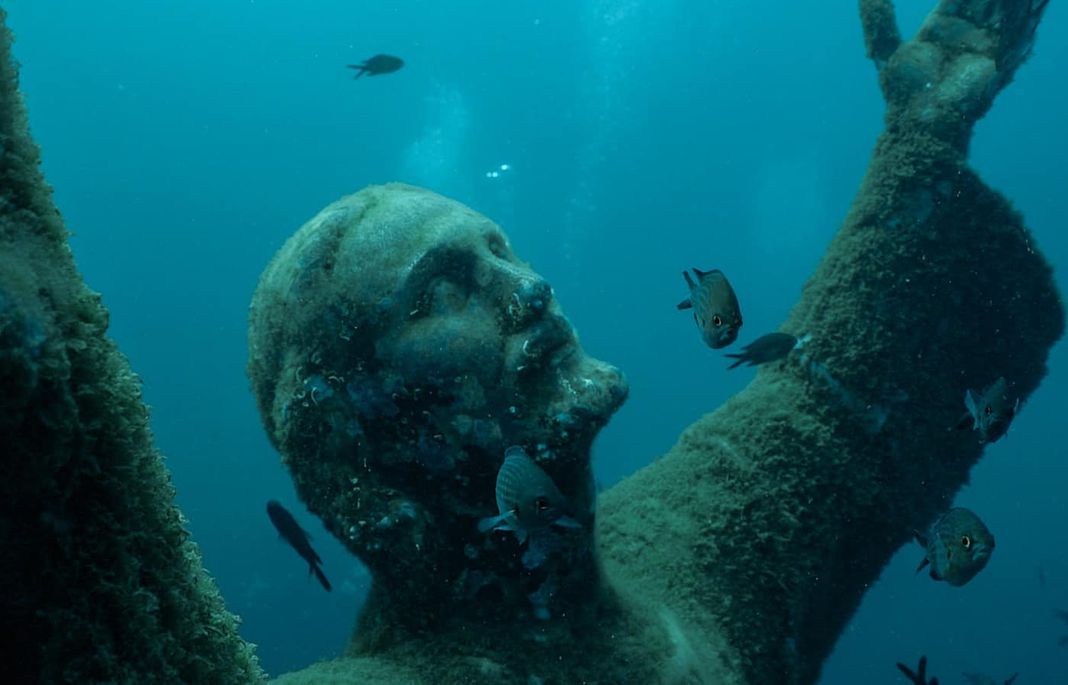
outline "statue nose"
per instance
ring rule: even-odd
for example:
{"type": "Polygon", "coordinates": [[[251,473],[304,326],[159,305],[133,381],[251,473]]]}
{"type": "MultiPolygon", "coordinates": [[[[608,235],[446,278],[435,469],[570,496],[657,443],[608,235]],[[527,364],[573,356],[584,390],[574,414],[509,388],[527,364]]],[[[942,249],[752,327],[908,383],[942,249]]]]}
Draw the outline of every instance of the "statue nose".
{"type": "Polygon", "coordinates": [[[510,315],[517,326],[528,323],[541,317],[550,305],[553,293],[551,286],[543,279],[539,277],[521,279],[512,294],[508,309],[510,315]]]}

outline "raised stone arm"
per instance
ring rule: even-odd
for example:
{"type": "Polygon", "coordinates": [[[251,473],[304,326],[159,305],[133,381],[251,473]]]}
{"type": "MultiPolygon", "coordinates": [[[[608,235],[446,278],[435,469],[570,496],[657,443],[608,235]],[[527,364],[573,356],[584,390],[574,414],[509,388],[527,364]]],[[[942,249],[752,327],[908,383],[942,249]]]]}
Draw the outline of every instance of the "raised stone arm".
{"type": "Polygon", "coordinates": [[[952,430],[964,410],[963,393],[1006,376],[1018,397],[1026,398],[1044,375],[1047,353],[1064,328],[1064,312],[1049,269],[1017,212],[964,165],[971,128],[1028,53],[1044,3],[942,2],[914,39],[900,44],[890,2],[861,2],[869,53],[876,61],[888,102],[887,124],[850,213],[783,329],[813,337],[800,356],[777,368],[763,368],[753,383],[724,406],[687,429],[668,455],[604,495],[600,512],[602,549],[610,576],[658,597],[695,625],[726,638],[732,661],[751,683],[813,682],[842,628],[895,550],[950,502],[983,450],[974,432],[952,430]]]}

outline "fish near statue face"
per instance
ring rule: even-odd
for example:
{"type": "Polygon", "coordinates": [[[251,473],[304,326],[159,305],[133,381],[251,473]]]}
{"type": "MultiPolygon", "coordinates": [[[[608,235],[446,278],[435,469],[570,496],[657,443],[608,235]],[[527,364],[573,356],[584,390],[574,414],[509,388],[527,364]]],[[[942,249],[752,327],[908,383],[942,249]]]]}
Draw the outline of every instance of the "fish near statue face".
{"type": "Polygon", "coordinates": [[[268,433],[290,470],[303,501],[381,579],[395,579],[398,591],[413,587],[413,574],[429,573],[450,592],[464,591],[457,578],[502,576],[509,557],[479,551],[492,543],[476,526],[492,497],[502,455],[509,445],[524,445],[544,463],[588,532],[594,494],[588,446],[626,396],[626,384],[618,369],[585,354],[546,281],[516,257],[500,227],[465,206],[421,189],[395,184],[368,188],[327,207],[288,241],[265,272],[251,307],[249,374],[268,433]]]}

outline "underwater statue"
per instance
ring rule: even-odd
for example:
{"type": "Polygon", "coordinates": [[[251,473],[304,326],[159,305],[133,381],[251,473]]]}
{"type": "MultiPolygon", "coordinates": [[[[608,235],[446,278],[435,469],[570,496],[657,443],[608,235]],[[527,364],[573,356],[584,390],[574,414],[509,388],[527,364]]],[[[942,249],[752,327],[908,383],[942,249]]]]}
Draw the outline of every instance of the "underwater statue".
{"type": "Polygon", "coordinates": [[[270,438],[284,458],[304,502],[349,549],[368,565],[375,579],[374,598],[406,598],[403,614],[379,622],[381,631],[414,630],[444,622],[494,620],[506,622],[523,613],[558,614],[581,601],[597,574],[592,549],[594,491],[589,451],[592,438],[626,397],[626,385],[618,369],[585,355],[546,281],[515,256],[499,226],[463,206],[422,189],[397,184],[367,189],[328,206],[286,243],[262,277],[251,308],[249,375],[270,438]],[[572,526],[527,539],[479,529],[480,519],[501,515],[494,490],[509,446],[525,448],[531,469],[543,472],[562,489],[572,526]]]}
{"type": "Polygon", "coordinates": [[[1062,332],[1065,315],[1049,269],[1015,211],[966,166],[970,130],[1029,52],[1044,3],[943,2],[907,43],[898,35],[891,2],[860,2],[865,35],[887,103],[887,123],[854,206],[783,328],[806,333],[804,353],[761,368],[753,382],[723,407],[689,426],[669,453],[593,500],[589,468],[589,441],[626,396],[617,370],[582,353],[550,288],[514,255],[499,227],[462,205],[406,185],[375,186],[333,203],[296,233],[267,267],[251,306],[249,372],[265,425],[309,507],[370,568],[375,582],[345,658],[280,680],[344,673],[348,682],[460,682],[813,683],[840,632],[894,550],[937,517],[980,455],[983,445],[963,431],[948,431],[960,418],[960,396],[995,375],[1011,378],[1021,397],[1031,392],[1044,374],[1047,351],[1062,332]],[[512,445],[527,451],[564,495],[579,527],[556,530],[553,544],[533,555],[517,535],[479,531],[479,521],[501,514],[494,498],[495,477],[512,445]],[[988,321],[1005,322],[992,336],[988,321]]]}
{"type": "MultiPolygon", "coordinates": [[[[1043,377],[1048,351],[1063,332],[1064,312],[1050,270],[1018,213],[966,165],[971,130],[1028,55],[1046,1],[946,0],[936,7],[913,38],[902,42],[889,0],[861,0],[861,21],[887,106],[885,126],[852,209],[782,329],[809,335],[803,352],[760,367],[753,382],[727,404],[690,425],[668,453],[596,498],[590,476],[589,443],[627,396],[621,372],[584,354],[550,287],[513,253],[499,227],[458,203],[407,185],[374,186],[330,205],[291,238],[264,272],[251,309],[249,374],[267,433],[290,470],[302,500],[372,572],[373,587],[345,656],[278,679],[294,683],[812,683],[850,617],[895,550],[939,515],[983,452],[971,431],[953,431],[964,392],[1004,376],[1023,405],[1043,377]],[[539,541],[478,523],[501,514],[495,483],[511,447],[519,447],[559,492],[570,525],[539,527],[539,541]]],[[[23,481],[5,480],[3,521],[31,521],[29,528],[0,528],[20,564],[5,558],[1,577],[34,607],[64,607],[63,622],[31,624],[33,640],[52,645],[51,658],[75,660],[91,649],[103,652],[96,681],[177,671],[185,682],[253,682],[260,676],[189,547],[148,435],[136,386],[105,336],[103,310],[73,270],[63,231],[37,170],[36,154],[4,156],[1,255],[33,254],[37,271],[6,258],[0,273],[0,377],[6,379],[0,418],[24,470],[23,481]],[[76,622],[87,636],[110,625],[89,598],[98,579],[142,640],[169,639],[166,652],[81,645],[65,628],[76,622]],[[140,553],[152,584],[102,583],[131,572],[128,564],[91,554],[107,537],[140,553]],[[66,529],[71,514],[98,536],[57,545],[33,535],[66,529]],[[103,438],[119,457],[101,463],[94,440],[103,438]],[[41,443],[59,424],[72,438],[41,443]],[[79,508],[43,507],[60,494],[79,508]]],[[[7,60],[0,123],[7,140],[30,145],[7,60]]]]}

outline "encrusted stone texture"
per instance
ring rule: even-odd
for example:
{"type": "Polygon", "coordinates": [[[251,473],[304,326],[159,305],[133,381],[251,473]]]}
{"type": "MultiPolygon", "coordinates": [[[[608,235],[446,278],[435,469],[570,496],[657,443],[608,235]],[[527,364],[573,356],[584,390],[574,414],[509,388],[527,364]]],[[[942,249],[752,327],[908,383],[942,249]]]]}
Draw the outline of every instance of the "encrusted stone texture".
{"type": "Polygon", "coordinates": [[[6,27],[0,26],[0,417],[0,647],[4,683],[236,683],[262,682],[263,676],[250,646],[238,637],[235,618],[226,611],[213,580],[204,572],[196,546],[190,541],[159,453],[154,449],[138,380],[106,334],[107,314],[97,295],[84,286],[68,249],[66,232],[39,170],[39,153],[28,132],[6,27]]]}

